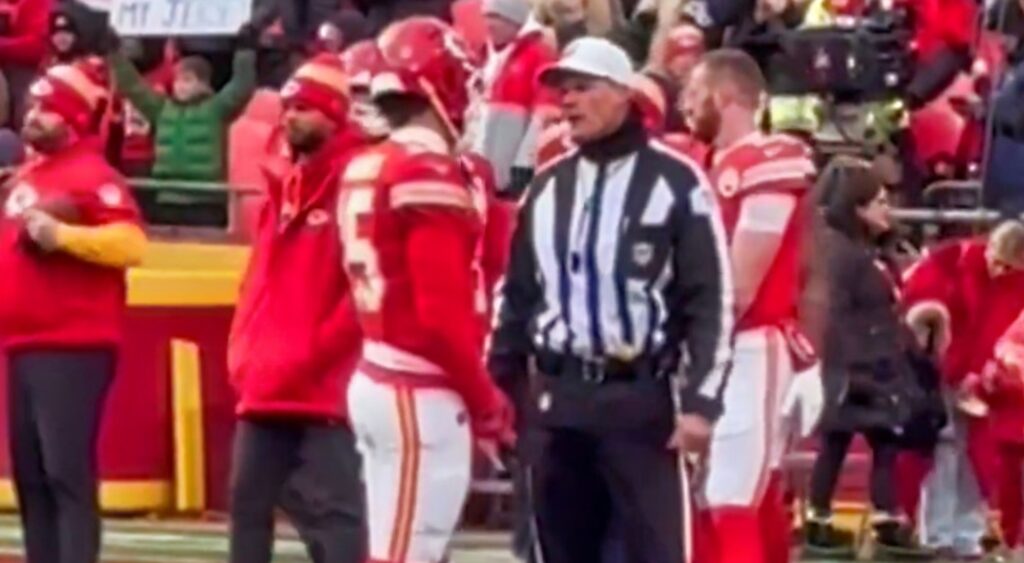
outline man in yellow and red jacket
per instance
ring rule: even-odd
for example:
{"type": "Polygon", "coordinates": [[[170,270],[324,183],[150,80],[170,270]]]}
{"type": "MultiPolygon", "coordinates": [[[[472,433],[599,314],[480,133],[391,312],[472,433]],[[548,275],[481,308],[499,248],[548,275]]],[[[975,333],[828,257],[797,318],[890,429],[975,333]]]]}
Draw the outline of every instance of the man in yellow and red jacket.
{"type": "Polygon", "coordinates": [[[349,103],[347,80],[339,58],[325,53],[302,65],[284,86],[282,123],[292,158],[283,175],[268,174],[268,199],[262,210],[251,257],[230,336],[228,357],[231,381],[238,394],[238,422],[233,460],[231,503],[231,561],[235,563],[267,563],[271,562],[274,509],[280,502],[298,528],[314,561],[326,563],[363,563],[364,551],[363,508],[358,456],[353,435],[347,424],[344,398],[348,380],[361,351],[361,335],[349,297],[349,284],[342,268],[342,251],[336,218],[339,169],[347,154],[360,144],[361,135],[346,123],[349,103]]]}
{"type": "Polygon", "coordinates": [[[0,342],[9,374],[9,430],[14,479],[21,510],[27,556],[30,561],[70,563],[97,561],[101,530],[97,492],[97,439],[104,401],[116,369],[122,335],[126,288],[124,270],[141,260],[146,241],[138,211],[121,175],[107,164],[94,134],[106,102],[106,90],[86,66],[58,65],[50,68],[30,89],[31,99],[21,136],[36,155],[9,181],[0,221],[0,342]]]}

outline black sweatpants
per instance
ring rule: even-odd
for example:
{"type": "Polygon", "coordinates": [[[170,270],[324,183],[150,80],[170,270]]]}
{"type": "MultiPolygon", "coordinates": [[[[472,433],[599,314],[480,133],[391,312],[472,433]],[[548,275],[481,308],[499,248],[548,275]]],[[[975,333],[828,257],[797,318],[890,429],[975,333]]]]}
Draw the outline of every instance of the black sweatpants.
{"type": "Polygon", "coordinates": [[[103,407],[116,367],[117,353],[112,349],[81,349],[77,350],[40,350],[11,352],[8,357],[8,410],[11,454],[14,481],[18,497],[27,559],[31,563],[92,563],[98,560],[101,541],[101,522],[98,503],[98,467],[97,442],[103,407]]]}
{"type": "MultiPolygon", "coordinates": [[[[818,514],[829,514],[831,510],[831,501],[850,445],[854,437],[854,432],[825,432],[821,439],[821,447],[813,468],[810,487],[810,506],[818,514]]],[[[898,508],[894,485],[894,470],[900,446],[895,435],[889,430],[879,429],[865,432],[865,436],[872,451],[872,464],[870,476],[870,498],[875,510],[895,514],[898,508]]]]}
{"type": "Polygon", "coordinates": [[[353,434],[347,426],[319,424],[303,421],[259,420],[241,420],[236,432],[232,470],[230,559],[231,563],[269,563],[272,559],[275,508],[280,506],[296,526],[313,563],[363,563],[365,556],[365,510],[358,455],[353,434]]]}

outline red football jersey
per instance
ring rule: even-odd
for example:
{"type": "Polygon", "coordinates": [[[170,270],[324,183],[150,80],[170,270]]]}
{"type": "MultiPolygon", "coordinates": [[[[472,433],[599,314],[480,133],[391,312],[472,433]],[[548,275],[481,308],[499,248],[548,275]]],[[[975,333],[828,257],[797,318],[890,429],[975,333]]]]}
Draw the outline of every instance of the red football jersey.
{"type": "Polygon", "coordinates": [[[484,222],[481,210],[485,197],[468,172],[464,161],[451,155],[444,140],[428,129],[410,127],[394,131],[388,140],[365,150],[353,158],[343,171],[338,217],[344,249],[345,268],[351,280],[360,322],[365,335],[364,358],[375,366],[398,372],[440,375],[461,392],[471,408],[489,400],[489,380],[483,368],[480,325],[481,285],[477,262],[484,222]]]}
{"type": "Polygon", "coordinates": [[[467,177],[475,208],[483,221],[483,230],[474,255],[474,273],[476,285],[475,309],[481,320],[483,336],[489,335],[494,291],[499,279],[503,276],[507,265],[515,217],[516,206],[497,197],[497,188],[493,170],[487,160],[475,153],[467,153],[460,157],[460,162],[467,177]]]}
{"type": "Polygon", "coordinates": [[[816,172],[811,149],[801,141],[793,137],[782,135],[770,135],[754,132],[729,147],[712,154],[709,175],[714,190],[718,196],[719,206],[730,245],[738,229],[748,224],[760,228],[778,229],[783,235],[782,243],[750,307],[737,322],[737,330],[769,325],[785,325],[795,320],[800,289],[800,245],[804,222],[801,211],[803,197],[810,193],[811,179],[816,172]],[[761,208],[756,211],[750,204],[751,198],[769,195],[790,196],[796,199],[794,209],[786,216],[761,208]],[[772,225],[780,219],[785,220],[784,224],[772,225]]]}

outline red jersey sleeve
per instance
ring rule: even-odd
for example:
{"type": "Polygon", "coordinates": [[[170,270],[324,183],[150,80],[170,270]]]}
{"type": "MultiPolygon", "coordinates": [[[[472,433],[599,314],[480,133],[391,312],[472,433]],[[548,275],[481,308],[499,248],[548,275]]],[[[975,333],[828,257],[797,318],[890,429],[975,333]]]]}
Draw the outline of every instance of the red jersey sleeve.
{"type": "Polygon", "coordinates": [[[483,280],[483,287],[489,312],[492,292],[497,282],[504,274],[508,259],[512,233],[515,217],[515,206],[497,196],[497,187],[493,171],[489,163],[479,155],[471,154],[464,157],[473,186],[475,204],[484,219],[483,232],[477,255],[478,264],[483,280]]]}
{"type": "Polygon", "coordinates": [[[455,163],[444,157],[425,154],[406,163],[395,177],[389,179],[390,206],[402,216],[406,234],[405,253],[417,319],[432,341],[428,358],[452,377],[454,387],[462,396],[473,417],[482,416],[500,406],[496,388],[485,370],[474,301],[473,254],[481,233],[481,221],[469,190],[455,163]]]}

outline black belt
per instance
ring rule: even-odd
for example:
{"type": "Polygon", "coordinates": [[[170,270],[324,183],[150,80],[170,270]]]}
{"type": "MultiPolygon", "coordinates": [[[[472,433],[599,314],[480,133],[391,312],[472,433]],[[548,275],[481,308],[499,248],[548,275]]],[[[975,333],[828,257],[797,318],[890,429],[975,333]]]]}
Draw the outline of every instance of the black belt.
{"type": "Polygon", "coordinates": [[[551,353],[540,353],[537,357],[537,366],[542,374],[553,377],[567,377],[597,384],[608,382],[626,382],[647,379],[660,379],[668,376],[671,370],[663,368],[661,363],[650,357],[643,357],[629,361],[625,361],[611,358],[599,359],[585,359],[574,356],[551,353]]]}

